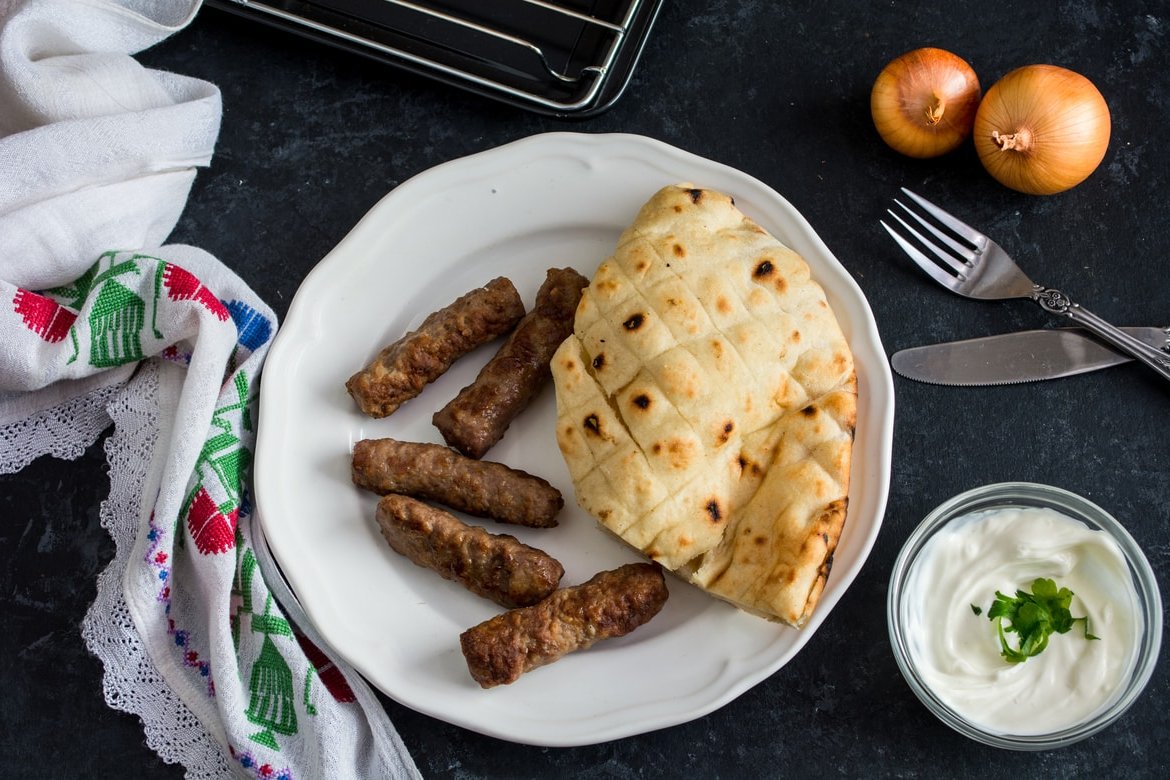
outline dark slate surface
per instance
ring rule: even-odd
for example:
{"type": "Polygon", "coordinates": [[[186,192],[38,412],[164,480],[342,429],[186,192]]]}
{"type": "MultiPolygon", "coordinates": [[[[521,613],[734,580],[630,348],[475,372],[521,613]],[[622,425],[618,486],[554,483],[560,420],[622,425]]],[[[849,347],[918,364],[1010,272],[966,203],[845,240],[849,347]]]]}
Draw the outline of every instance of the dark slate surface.
{"type": "MultiPolygon", "coordinates": [[[[381,196],[408,177],[442,162],[541,131],[638,132],[742,169],[778,189],[803,213],[864,290],[871,304],[887,351],[928,342],[1045,325],[1046,317],[1032,304],[966,302],[928,284],[881,233],[876,222],[898,185],[916,188],[960,211],[1012,249],[1036,279],[1060,287],[1120,324],[1170,323],[1170,238],[1166,202],[1170,194],[1170,16],[1161,4],[1072,0],[1056,3],[788,3],[680,0],[666,4],[629,90],[611,111],[586,121],[539,117],[208,10],[189,29],[142,57],[147,64],[211,80],[223,89],[225,111],[218,149],[211,167],[200,174],[173,240],[204,246],[234,268],[283,316],[301,279],[381,196]],[[1112,108],[1113,136],[1104,164],[1086,184],[1046,199],[1019,195],[990,180],[969,147],[942,160],[905,160],[880,144],[869,120],[867,93],[877,72],[893,56],[920,45],[940,45],[969,59],[986,87],[1015,66],[1042,61],[1078,69],[1097,83],[1112,108]]],[[[987,749],[948,730],[919,704],[898,673],[887,640],[884,605],[890,568],[903,540],[926,511],[958,491],[1002,479],[1045,482],[1078,491],[1116,514],[1144,547],[1164,588],[1170,576],[1170,386],[1133,365],[1058,382],[980,390],[939,388],[898,379],[892,486],[884,525],[867,565],[825,624],[793,662],[725,707],[694,722],[618,742],[574,749],[538,749],[486,738],[385,702],[426,777],[607,777],[825,775],[910,776],[1168,776],[1170,680],[1164,662],[1133,709],[1107,732],[1059,752],[1024,754],[987,749]]],[[[43,459],[19,475],[0,478],[0,686],[0,776],[179,776],[145,747],[137,719],[108,709],[102,701],[99,663],[86,652],[78,626],[113,547],[96,519],[107,486],[100,442],[75,464],[43,459]]]]}

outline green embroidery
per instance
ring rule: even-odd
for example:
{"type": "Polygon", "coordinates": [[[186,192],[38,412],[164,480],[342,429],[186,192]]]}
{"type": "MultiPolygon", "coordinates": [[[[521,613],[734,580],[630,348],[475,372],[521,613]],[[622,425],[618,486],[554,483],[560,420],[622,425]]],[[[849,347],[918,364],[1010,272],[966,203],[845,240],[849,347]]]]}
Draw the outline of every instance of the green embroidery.
{"type": "MultiPolygon", "coordinates": [[[[131,290],[117,281],[116,277],[126,274],[142,274],[135,258],[118,263],[113,263],[104,271],[96,274],[97,264],[70,288],[58,288],[68,295],[73,295],[78,306],[96,288],[97,293],[89,318],[91,333],[91,345],[90,364],[96,367],[110,367],[142,360],[145,355],[141,342],[141,332],[145,323],[145,301],[131,290]]],[[[115,253],[105,253],[98,262],[115,259],[115,253]]]]}
{"type": "MultiPolygon", "coordinates": [[[[154,263],[153,299],[149,325],[156,340],[165,337],[158,325],[158,306],[163,294],[165,262],[150,255],[132,254],[118,263],[119,251],[104,252],[82,276],[70,283],[48,290],[46,294],[54,297],[70,308],[80,309],[91,295],[95,296],[89,318],[91,354],[90,362],[94,367],[105,368],[142,360],[146,356],[142,344],[142,333],[147,329],[147,302],[129,287],[117,281],[116,277],[128,274],[141,275],[150,271],[146,263],[154,263]]],[[[73,364],[81,354],[77,323],[69,330],[74,349],[66,364],[73,364]]]]}
{"type": "MultiPolygon", "coordinates": [[[[245,614],[251,615],[251,631],[264,634],[260,652],[253,665],[249,680],[250,700],[245,715],[249,721],[263,728],[258,732],[250,735],[250,739],[275,751],[280,750],[276,735],[290,736],[298,731],[292,671],[272,639],[273,636],[292,637],[293,633],[290,622],[273,612],[273,598],[271,594],[266,595],[263,615],[256,615],[254,611],[253,580],[259,564],[254,553],[249,547],[240,557],[240,566],[233,581],[232,595],[240,598],[239,606],[231,618],[233,640],[238,654],[241,622],[245,614]]],[[[308,689],[305,690],[306,710],[315,716],[316,711],[308,702],[308,689]]],[[[243,549],[243,539],[237,530],[237,549],[243,549]]]]}
{"type": "Polygon", "coordinates": [[[77,329],[75,325],[70,328],[69,333],[72,345],[73,345],[73,351],[66,363],[68,365],[76,361],[80,353],[80,347],[77,335],[77,329]]]}
{"type": "Polygon", "coordinates": [[[156,339],[163,339],[163,334],[157,325],[158,303],[162,295],[162,289],[164,278],[164,274],[166,265],[164,261],[151,258],[156,260],[156,269],[154,283],[154,295],[151,320],[151,326],[156,339]]]}
{"type": "Polygon", "coordinates": [[[272,599],[270,594],[266,601],[264,614],[252,617],[252,631],[265,634],[261,651],[253,667],[249,682],[250,702],[245,714],[249,721],[263,727],[261,731],[250,736],[252,740],[275,751],[280,749],[273,732],[286,736],[294,735],[298,729],[294,698],[294,689],[291,670],[272,640],[272,635],[291,636],[292,632],[288,621],[271,613],[272,599]]]}
{"type": "MultiPolygon", "coordinates": [[[[252,550],[248,548],[243,551],[240,567],[233,581],[231,596],[240,598],[240,606],[230,617],[230,625],[234,644],[237,655],[239,654],[241,615],[253,613],[252,594],[251,586],[254,573],[257,567],[257,561],[252,550]]],[[[244,549],[242,535],[237,527],[236,538],[236,550],[244,549]]]]}
{"type": "Polygon", "coordinates": [[[303,696],[303,702],[306,712],[311,716],[317,716],[317,711],[311,700],[312,680],[316,671],[312,664],[308,664],[308,666],[305,677],[303,696]]]}
{"type": "Polygon", "coordinates": [[[185,550],[185,534],[183,533],[184,523],[183,514],[179,514],[174,521],[172,531],[172,539],[174,539],[175,552],[185,550]]]}
{"type": "Polygon", "coordinates": [[[253,575],[258,563],[250,547],[244,553],[241,569],[241,581],[243,600],[241,610],[249,614],[253,614],[253,609],[251,587],[253,575]]]}
{"type": "Polygon", "coordinates": [[[250,683],[251,697],[249,706],[245,714],[249,721],[263,727],[261,731],[249,736],[252,740],[275,751],[280,749],[273,732],[288,736],[297,733],[297,722],[292,693],[293,688],[291,671],[269,636],[265,635],[262,650],[253,667],[250,683]]]}
{"type": "Polygon", "coordinates": [[[269,593],[266,602],[264,614],[260,615],[253,615],[252,622],[252,631],[260,633],[290,637],[294,635],[287,620],[280,616],[271,614],[272,597],[269,593]]]}
{"type": "Polygon", "coordinates": [[[114,280],[110,280],[99,291],[88,321],[92,331],[92,348],[89,362],[96,367],[109,367],[141,361],[144,357],[140,334],[144,325],[145,313],[145,302],[130,290],[114,280]]]}
{"type": "Polygon", "coordinates": [[[92,289],[97,271],[102,262],[108,259],[112,260],[116,253],[112,252],[106,252],[76,280],[67,284],[45,291],[46,294],[60,299],[64,305],[76,310],[80,309],[92,289]]]}
{"type": "MultiPolygon", "coordinates": [[[[158,301],[162,293],[164,262],[148,255],[135,254],[118,263],[119,252],[109,251],[102,254],[96,262],[74,281],[45,291],[46,295],[53,297],[69,308],[80,310],[91,295],[95,296],[88,321],[90,332],[90,365],[105,368],[142,360],[145,356],[140,336],[146,327],[146,301],[129,287],[117,281],[116,277],[128,274],[140,275],[145,272],[140,260],[155,263],[154,299],[151,321],[154,337],[161,339],[163,335],[157,324],[158,301]]],[[[73,350],[65,362],[72,365],[80,356],[79,322],[69,330],[73,350]]]]}
{"type": "Polygon", "coordinates": [[[246,373],[241,371],[233,377],[233,386],[236,391],[236,400],[215,410],[211,422],[211,428],[220,431],[206,440],[196,461],[195,470],[199,476],[185,498],[184,505],[189,511],[196,494],[204,485],[203,468],[207,467],[213,472],[226,495],[226,499],[218,505],[218,511],[226,515],[239,508],[241,502],[240,487],[240,474],[251,465],[251,453],[234,433],[230,417],[232,412],[240,412],[241,429],[251,431],[249,400],[250,385],[246,373]]]}

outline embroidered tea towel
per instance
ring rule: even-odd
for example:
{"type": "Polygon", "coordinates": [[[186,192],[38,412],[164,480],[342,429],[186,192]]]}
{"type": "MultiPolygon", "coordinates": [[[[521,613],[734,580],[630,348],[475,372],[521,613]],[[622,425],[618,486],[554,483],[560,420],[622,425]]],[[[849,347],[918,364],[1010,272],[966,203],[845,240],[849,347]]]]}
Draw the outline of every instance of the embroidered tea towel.
{"type": "Polygon", "coordinates": [[[106,442],[111,488],[100,518],[116,542],[116,557],[99,579],[97,598],[84,621],[83,638],[103,663],[106,702],[142,718],[148,744],[169,762],[181,762],[192,778],[415,778],[419,774],[375,696],[357,675],[334,659],[259,555],[250,483],[258,380],[277,323],[272,312],[236,274],[200,248],[164,244],[184,207],[197,167],[209,164],[220,122],[220,92],[209,82],[142,68],[131,55],[184,28],[200,6],[191,0],[0,0],[0,471],[15,472],[43,454],[75,459],[112,423],[115,431],[106,442]]]}

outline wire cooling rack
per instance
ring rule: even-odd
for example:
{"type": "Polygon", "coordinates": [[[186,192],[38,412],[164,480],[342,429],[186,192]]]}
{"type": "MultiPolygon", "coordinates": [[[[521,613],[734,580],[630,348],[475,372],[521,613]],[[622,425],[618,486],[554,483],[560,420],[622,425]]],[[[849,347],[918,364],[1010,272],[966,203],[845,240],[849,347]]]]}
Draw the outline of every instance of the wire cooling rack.
{"type": "Polygon", "coordinates": [[[663,0],[212,0],[212,5],[534,111],[561,116],[587,116],[607,109],[624,92],[663,0]]]}

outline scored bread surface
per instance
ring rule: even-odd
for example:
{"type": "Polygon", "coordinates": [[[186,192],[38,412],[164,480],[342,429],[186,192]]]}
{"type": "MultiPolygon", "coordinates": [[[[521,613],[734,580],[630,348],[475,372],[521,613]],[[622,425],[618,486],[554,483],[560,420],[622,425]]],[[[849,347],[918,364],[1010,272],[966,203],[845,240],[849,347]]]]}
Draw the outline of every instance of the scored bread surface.
{"type": "Polygon", "coordinates": [[[752,613],[798,626],[808,619],[823,587],[845,518],[856,410],[856,382],[852,354],[826,298],[803,259],[738,210],[730,196],[682,183],[661,189],[643,207],[584,292],[576,313],[574,331],[551,361],[557,396],[557,440],[574,482],[578,503],[606,528],[680,576],[752,613]]]}

